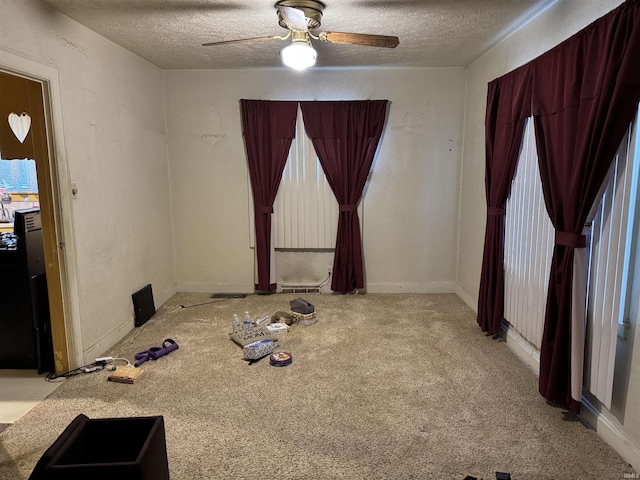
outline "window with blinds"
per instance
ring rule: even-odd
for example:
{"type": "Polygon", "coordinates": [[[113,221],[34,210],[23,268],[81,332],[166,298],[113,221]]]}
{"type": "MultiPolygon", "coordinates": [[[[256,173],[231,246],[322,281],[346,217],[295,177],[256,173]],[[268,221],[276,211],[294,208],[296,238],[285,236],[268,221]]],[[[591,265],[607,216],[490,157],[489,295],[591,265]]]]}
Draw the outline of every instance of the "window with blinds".
{"type": "Polygon", "coordinates": [[[587,310],[587,328],[585,356],[584,384],[607,408],[611,408],[618,329],[618,325],[624,322],[625,304],[630,263],[631,239],[631,227],[633,223],[635,199],[638,181],[638,162],[633,162],[636,128],[628,130],[621,144],[610,169],[602,199],[594,213],[589,232],[590,261],[588,279],[587,310]]]}
{"type": "Polygon", "coordinates": [[[284,171],[283,176],[274,205],[274,213],[272,219],[273,238],[277,249],[334,249],[336,240],[338,216],[338,204],[325,176],[311,141],[305,133],[301,112],[299,108],[296,126],[296,137],[293,141],[284,171]]]}
{"type": "Polygon", "coordinates": [[[539,349],[541,344],[551,259],[553,251],[554,229],[545,207],[538,167],[533,122],[529,118],[524,134],[520,155],[509,198],[506,205],[504,258],[505,278],[505,318],[519,334],[539,349]]]}
{"type": "MultiPolygon", "coordinates": [[[[588,233],[589,262],[587,288],[587,333],[585,353],[584,386],[609,408],[612,394],[618,326],[623,320],[631,244],[630,227],[633,223],[638,174],[638,161],[633,161],[636,132],[630,128],[620,146],[604,186],[602,196],[594,210],[588,233]]],[[[533,124],[530,120],[526,128],[517,169],[506,209],[505,232],[505,318],[520,335],[539,349],[541,345],[551,258],[554,245],[554,229],[546,211],[538,169],[533,124]]]]}
{"type": "MultiPolygon", "coordinates": [[[[272,216],[272,236],[276,249],[301,250],[334,250],[337,232],[338,216],[338,203],[325,176],[312,143],[305,133],[302,114],[299,108],[296,124],[296,136],[293,140],[279,189],[274,204],[274,212],[272,216]]],[[[253,204],[250,199],[250,246],[255,247],[254,237],[253,204]]],[[[363,203],[361,200],[358,210],[362,229],[363,203]]],[[[251,196],[250,182],[248,192],[251,196]]]]}

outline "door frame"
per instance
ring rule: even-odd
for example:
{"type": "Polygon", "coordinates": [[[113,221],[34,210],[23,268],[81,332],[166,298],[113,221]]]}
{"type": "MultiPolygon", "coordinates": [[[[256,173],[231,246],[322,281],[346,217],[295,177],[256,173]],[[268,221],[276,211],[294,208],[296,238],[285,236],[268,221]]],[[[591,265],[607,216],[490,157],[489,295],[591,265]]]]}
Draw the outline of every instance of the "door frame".
{"type": "Polygon", "coordinates": [[[56,69],[0,49],[0,68],[3,72],[39,82],[42,86],[48,149],[46,176],[49,181],[39,187],[39,193],[47,196],[50,201],[47,211],[42,210],[45,257],[54,260],[47,263],[47,275],[54,277],[53,288],[49,287],[49,296],[55,365],[56,373],[60,374],[80,366],[83,359],[83,348],[82,344],[76,263],[76,251],[73,230],[72,200],[73,198],[64,142],[63,123],[59,77],[56,69]],[[52,227],[45,230],[45,223],[52,227]]]}

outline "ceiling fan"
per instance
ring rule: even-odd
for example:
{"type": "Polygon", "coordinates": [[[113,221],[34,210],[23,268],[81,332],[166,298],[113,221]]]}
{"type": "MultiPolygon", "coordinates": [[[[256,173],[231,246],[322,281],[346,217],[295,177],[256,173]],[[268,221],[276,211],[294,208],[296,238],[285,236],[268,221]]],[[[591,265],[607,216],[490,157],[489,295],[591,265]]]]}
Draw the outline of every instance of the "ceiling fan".
{"type": "Polygon", "coordinates": [[[346,44],[390,48],[395,48],[399,43],[398,37],[394,36],[336,32],[312,32],[321,26],[324,4],[317,0],[280,0],[275,4],[279,25],[289,31],[283,36],[268,36],[204,43],[203,46],[216,46],[229,44],[291,39],[291,44],[281,51],[282,59],[284,64],[298,70],[302,70],[315,64],[316,53],[311,43],[311,39],[331,44],[346,44]]]}

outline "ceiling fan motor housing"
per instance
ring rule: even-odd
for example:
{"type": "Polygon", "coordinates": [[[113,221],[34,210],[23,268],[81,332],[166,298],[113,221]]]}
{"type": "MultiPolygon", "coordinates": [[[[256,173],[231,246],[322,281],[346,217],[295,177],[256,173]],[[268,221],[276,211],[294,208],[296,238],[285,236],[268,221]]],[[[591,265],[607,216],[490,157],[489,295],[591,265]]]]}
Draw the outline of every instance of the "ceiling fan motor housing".
{"type": "MultiPolygon", "coordinates": [[[[321,22],[324,4],[315,0],[281,0],[275,4],[277,6],[281,6],[295,8],[304,12],[306,19],[308,29],[316,29],[321,26],[321,22]]],[[[279,25],[288,30],[288,27],[286,23],[278,12],[278,19],[279,25]]]]}

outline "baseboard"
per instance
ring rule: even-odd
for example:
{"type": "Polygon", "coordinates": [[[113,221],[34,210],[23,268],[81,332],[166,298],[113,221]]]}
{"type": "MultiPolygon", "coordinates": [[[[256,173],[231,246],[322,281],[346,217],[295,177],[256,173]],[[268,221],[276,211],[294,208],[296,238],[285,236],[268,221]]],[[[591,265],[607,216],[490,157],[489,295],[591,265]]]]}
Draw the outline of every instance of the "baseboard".
{"type": "Polygon", "coordinates": [[[178,292],[177,285],[175,282],[168,287],[164,290],[158,294],[156,298],[154,298],[154,303],[157,309],[169,300],[174,294],[178,292]]]}
{"type": "MultiPolygon", "coordinates": [[[[121,323],[108,333],[92,345],[83,350],[83,356],[82,365],[86,365],[95,361],[95,358],[99,358],[119,341],[134,328],[134,320],[133,315],[121,323]]],[[[154,293],[154,305],[156,309],[163,304],[179,291],[176,283],[174,283],[158,294],[154,293]]]]}
{"type": "MultiPolygon", "coordinates": [[[[445,281],[441,282],[407,283],[367,283],[365,292],[372,293],[452,293],[456,294],[475,311],[477,310],[476,301],[455,282],[451,281],[445,281]]],[[[250,283],[223,284],[205,283],[178,282],[171,286],[171,292],[164,301],[176,292],[204,292],[227,293],[254,293],[254,284],[250,283]]],[[[163,301],[156,304],[161,305],[163,301]]]]}
{"type": "Polygon", "coordinates": [[[101,357],[128,333],[133,329],[134,322],[133,313],[128,319],[124,321],[96,342],[84,350],[83,355],[83,365],[86,365],[95,361],[95,359],[101,357]]]}
{"type": "Polygon", "coordinates": [[[366,286],[366,291],[369,293],[455,293],[456,287],[456,282],[437,282],[415,283],[372,283],[368,282],[366,286]]]}
{"type": "Polygon", "coordinates": [[[475,298],[468,292],[456,282],[455,287],[455,292],[458,297],[477,314],[477,298],[475,298]]]}
{"type": "Polygon", "coordinates": [[[210,283],[201,283],[179,282],[175,284],[175,292],[181,292],[196,293],[200,292],[223,293],[254,293],[255,288],[253,283],[220,284],[210,283]]]}
{"type": "MultiPolygon", "coordinates": [[[[428,282],[426,283],[367,283],[366,290],[369,293],[456,293],[456,282],[428,282]]],[[[227,293],[254,293],[254,284],[245,283],[229,284],[197,283],[179,282],[175,284],[173,293],[180,292],[204,292],[227,293]]]]}
{"type": "MultiPolygon", "coordinates": [[[[581,401],[582,401],[581,415],[585,421],[595,429],[599,436],[603,438],[624,460],[630,464],[634,471],[629,474],[640,472],[640,447],[634,443],[618,425],[616,421],[608,417],[607,413],[599,411],[583,394],[581,401]]],[[[634,476],[628,478],[638,478],[634,476]]]]}
{"type": "Polygon", "coordinates": [[[507,322],[503,321],[501,325],[501,332],[506,343],[517,356],[529,366],[533,369],[536,374],[539,375],[540,363],[540,354],[538,349],[518,333],[515,329],[511,328],[507,322]]]}
{"type": "MultiPolygon", "coordinates": [[[[519,358],[532,368],[539,375],[539,365],[540,361],[539,350],[513,329],[509,328],[509,324],[504,320],[501,325],[501,333],[505,340],[505,342],[519,358]]],[[[455,284],[455,294],[477,314],[477,300],[471,294],[458,284],[455,284]]]]}
{"type": "MultiPolygon", "coordinates": [[[[539,350],[512,328],[509,328],[509,324],[504,320],[501,325],[501,333],[506,343],[518,357],[528,365],[539,375],[539,369],[540,359],[539,350]]],[[[455,294],[477,314],[477,299],[458,284],[456,284],[455,290],[455,294]]]]}

